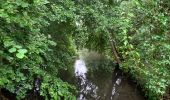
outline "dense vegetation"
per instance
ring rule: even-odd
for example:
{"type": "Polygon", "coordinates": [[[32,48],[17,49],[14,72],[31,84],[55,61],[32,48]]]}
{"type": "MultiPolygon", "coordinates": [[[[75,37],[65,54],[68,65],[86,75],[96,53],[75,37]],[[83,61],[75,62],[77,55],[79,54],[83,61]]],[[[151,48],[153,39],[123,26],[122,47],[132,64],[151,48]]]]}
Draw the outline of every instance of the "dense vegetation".
{"type": "MultiPolygon", "coordinates": [[[[17,94],[17,98],[20,99],[25,97],[27,92],[32,90],[35,86],[34,85],[34,80],[40,79],[41,81],[40,94],[46,98],[56,99],[61,97],[73,99],[74,95],[70,91],[75,91],[74,87],[73,87],[67,83],[63,82],[58,76],[59,70],[66,70],[70,68],[73,64],[73,60],[70,59],[75,55],[74,48],[72,42],[71,35],[66,33],[67,30],[58,30],[58,28],[51,29],[54,27],[48,26],[54,24],[51,22],[55,22],[58,27],[65,23],[67,19],[72,18],[69,14],[63,11],[66,6],[61,4],[57,6],[57,3],[50,2],[46,0],[42,0],[24,1],[25,0],[9,1],[3,0],[0,4],[0,24],[1,22],[0,29],[0,46],[1,44],[0,52],[0,61],[1,59],[0,66],[0,87],[8,90],[13,93],[17,94]]],[[[69,8],[70,7],[68,3],[69,8]]]]}
{"type": "Polygon", "coordinates": [[[24,98],[27,94],[28,91],[32,91],[34,88],[34,80],[41,79],[40,95],[45,97],[47,99],[52,99],[57,100],[61,98],[75,100],[75,87],[67,83],[60,79],[60,74],[64,71],[68,72],[72,70],[73,65],[77,50],[82,48],[86,48],[98,51],[109,58],[112,58],[112,49],[110,45],[110,41],[113,40],[121,59],[120,67],[126,72],[130,73],[138,82],[142,86],[145,93],[149,100],[157,100],[161,99],[170,83],[170,26],[170,0],[92,0],[25,0],[2,0],[0,4],[0,88],[4,88],[17,95],[18,99],[24,98]]]}

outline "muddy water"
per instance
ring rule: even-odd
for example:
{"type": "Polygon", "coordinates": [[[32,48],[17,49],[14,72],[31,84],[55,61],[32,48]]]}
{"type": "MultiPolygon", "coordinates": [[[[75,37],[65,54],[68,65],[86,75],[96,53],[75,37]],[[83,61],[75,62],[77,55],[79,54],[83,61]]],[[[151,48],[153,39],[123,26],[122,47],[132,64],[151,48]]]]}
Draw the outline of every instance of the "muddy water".
{"type": "MultiPolygon", "coordinates": [[[[113,74],[108,77],[88,77],[88,70],[85,63],[82,59],[78,59],[80,60],[76,60],[74,68],[75,68],[75,74],[77,81],[76,83],[79,89],[79,92],[77,96],[77,100],[145,100],[143,96],[139,90],[137,89],[135,84],[129,80],[130,79],[120,71],[122,70],[116,69],[113,73],[113,74]]],[[[101,74],[99,73],[98,73],[99,75],[101,74]]]]}

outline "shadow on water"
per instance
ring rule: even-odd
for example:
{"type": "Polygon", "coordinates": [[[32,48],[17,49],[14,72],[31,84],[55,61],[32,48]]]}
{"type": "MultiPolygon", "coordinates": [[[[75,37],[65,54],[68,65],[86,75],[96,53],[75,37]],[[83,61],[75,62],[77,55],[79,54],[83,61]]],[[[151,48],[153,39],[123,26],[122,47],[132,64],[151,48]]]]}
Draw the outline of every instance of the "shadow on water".
{"type": "Polygon", "coordinates": [[[115,68],[114,72],[107,77],[102,77],[101,74],[103,73],[99,73],[97,74],[92,76],[88,76],[88,71],[84,61],[81,59],[75,61],[75,75],[77,79],[77,84],[79,89],[79,93],[77,97],[77,100],[145,100],[145,99],[142,94],[137,88],[136,84],[132,82],[130,78],[122,72],[119,68],[115,68]]]}

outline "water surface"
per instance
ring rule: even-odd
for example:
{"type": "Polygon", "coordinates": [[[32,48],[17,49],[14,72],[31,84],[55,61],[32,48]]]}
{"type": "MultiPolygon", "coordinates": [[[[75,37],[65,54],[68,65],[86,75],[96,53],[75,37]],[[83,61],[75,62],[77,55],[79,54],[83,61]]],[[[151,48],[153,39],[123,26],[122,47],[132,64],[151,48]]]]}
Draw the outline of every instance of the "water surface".
{"type": "Polygon", "coordinates": [[[77,100],[145,100],[143,96],[139,90],[137,89],[136,84],[135,84],[127,77],[120,71],[122,70],[117,69],[111,74],[107,77],[101,77],[99,72],[98,74],[98,77],[96,77],[97,75],[94,75],[95,77],[88,77],[88,68],[87,68],[85,63],[82,59],[76,60],[74,68],[75,68],[75,74],[77,81],[76,83],[79,89],[79,92],[77,96],[77,100]]]}

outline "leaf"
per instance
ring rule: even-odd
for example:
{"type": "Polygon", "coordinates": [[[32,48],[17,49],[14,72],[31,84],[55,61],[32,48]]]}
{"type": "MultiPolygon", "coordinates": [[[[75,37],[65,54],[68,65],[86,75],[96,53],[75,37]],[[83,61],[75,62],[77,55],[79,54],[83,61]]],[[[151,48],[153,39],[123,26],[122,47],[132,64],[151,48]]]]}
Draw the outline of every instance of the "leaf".
{"type": "Polygon", "coordinates": [[[19,45],[15,45],[14,47],[20,49],[23,47],[19,45]]]}
{"type": "Polygon", "coordinates": [[[24,58],[25,55],[22,53],[18,53],[17,52],[16,57],[21,59],[24,58]]]}
{"type": "Polygon", "coordinates": [[[22,2],[21,5],[24,9],[25,8],[29,6],[29,4],[24,2],[22,2]]]}
{"type": "Polygon", "coordinates": [[[49,41],[49,42],[52,46],[56,46],[57,45],[56,42],[52,41],[49,41]]]}
{"type": "Polygon", "coordinates": [[[11,41],[5,41],[4,44],[5,47],[8,47],[13,45],[13,42],[11,41]]]}
{"type": "Polygon", "coordinates": [[[27,50],[25,49],[19,49],[18,52],[23,54],[27,53],[27,50]]]}
{"type": "Polygon", "coordinates": [[[13,59],[13,57],[7,56],[6,55],[6,59],[9,61],[12,61],[13,59]]]}
{"type": "Polygon", "coordinates": [[[16,48],[12,47],[14,48],[12,48],[8,50],[11,54],[12,53],[16,52],[16,48]]]}
{"type": "Polygon", "coordinates": [[[64,96],[63,95],[59,89],[58,93],[60,96],[64,96]]]}

